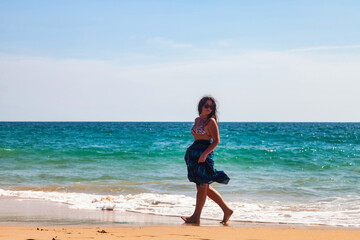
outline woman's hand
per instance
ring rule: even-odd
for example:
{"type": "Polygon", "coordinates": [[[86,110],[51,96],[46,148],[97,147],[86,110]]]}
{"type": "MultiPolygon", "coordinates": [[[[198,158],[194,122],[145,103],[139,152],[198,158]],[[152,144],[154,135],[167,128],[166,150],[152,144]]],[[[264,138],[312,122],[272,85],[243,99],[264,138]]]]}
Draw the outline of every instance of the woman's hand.
{"type": "Polygon", "coordinates": [[[198,163],[201,163],[206,161],[207,154],[204,153],[203,152],[199,158],[198,163]]]}

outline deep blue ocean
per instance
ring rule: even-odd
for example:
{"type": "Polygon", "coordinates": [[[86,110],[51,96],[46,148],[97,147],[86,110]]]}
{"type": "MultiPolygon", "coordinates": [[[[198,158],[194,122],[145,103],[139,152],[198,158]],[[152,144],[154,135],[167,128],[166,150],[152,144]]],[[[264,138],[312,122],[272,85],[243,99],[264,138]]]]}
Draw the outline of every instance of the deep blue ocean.
{"type": "MultiPolygon", "coordinates": [[[[0,196],[14,196],[26,198],[42,198],[51,201],[65,202],[76,208],[98,209],[107,204],[113,204],[116,210],[179,216],[192,213],[196,193],[195,184],[188,182],[184,157],[186,150],[194,140],[190,132],[193,122],[0,122],[0,196]]],[[[217,184],[213,185],[235,211],[231,220],[336,225],[360,227],[360,123],[303,123],[219,122],[220,143],[214,151],[215,168],[226,172],[231,179],[228,185],[217,184]]],[[[221,210],[208,199],[203,212],[205,218],[222,219],[221,210]]]]}

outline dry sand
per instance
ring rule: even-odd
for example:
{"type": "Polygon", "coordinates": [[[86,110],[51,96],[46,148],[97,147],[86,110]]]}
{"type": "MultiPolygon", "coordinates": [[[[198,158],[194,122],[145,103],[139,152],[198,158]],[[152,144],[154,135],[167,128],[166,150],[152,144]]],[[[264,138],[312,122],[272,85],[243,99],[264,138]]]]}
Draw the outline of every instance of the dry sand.
{"type": "Polygon", "coordinates": [[[234,227],[228,227],[176,226],[130,227],[32,227],[10,226],[0,226],[0,240],[31,240],[29,239],[43,240],[86,239],[153,239],[162,239],[166,240],[171,239],[196,239],[200,240],[221,239],[258,240],[304,240],[308,239],[321,240],[356,240],[360,239],[360,231],[331,229],[302,229],[280,228],[256,228],[234,227]]]}

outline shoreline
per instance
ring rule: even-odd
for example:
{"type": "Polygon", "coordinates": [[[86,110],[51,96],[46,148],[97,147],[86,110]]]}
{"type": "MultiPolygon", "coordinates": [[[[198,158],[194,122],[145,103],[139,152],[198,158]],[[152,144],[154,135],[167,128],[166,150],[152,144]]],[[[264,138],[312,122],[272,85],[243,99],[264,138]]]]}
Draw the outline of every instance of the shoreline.
{"type": "MultiPolygon", "coordinates": [[[[70,208],[68,204],[39,199],[34,199],[15,197],[10,197],[0,196],[0,226],[21,226],[25,227],[42,226],[65,226],[69,227],[73,226],[84,227],[102,226],[107,227],[138,227],[167,226],[171,227],[182,226],[189,226],[189,224],[184,224],[183,220],[178,216],[170,216],[147,213],[141,213],[129,211],[121,211],[76,209],[70,208]]],[[[228,227],[246,227],[251,228],[255,227],[266,228],[280,228],[303,229],[343,230],[360,231],[360,227],[336,226],[321,224],[287,223],[278,223],[254,221],[234,221],[230,219],[228,223],[228,227]]],[[[206,227],[225,227],[217,220],[209,219],[205,218],[201,218],[201,226],[206,227]]]]}
{"type": "Polygon", "coordinates": [[[201,219],[201,226],[186,224],[178,217],[119,211],[72,209],[67,204],[35,199],[24,199],[13,197],[0,197],[0,240],[18,240],[31,239],[35,240],[92,239],[162,239],[196,239],[200,240],[229,239],[247,240],[251,239],[264,240],[301,240],[307,239],[326,240],[355,240],[360,239],[360,228],[338,226],[291,224],[229,221],[229,225],[225,226],[214,220],[201,219]]]}

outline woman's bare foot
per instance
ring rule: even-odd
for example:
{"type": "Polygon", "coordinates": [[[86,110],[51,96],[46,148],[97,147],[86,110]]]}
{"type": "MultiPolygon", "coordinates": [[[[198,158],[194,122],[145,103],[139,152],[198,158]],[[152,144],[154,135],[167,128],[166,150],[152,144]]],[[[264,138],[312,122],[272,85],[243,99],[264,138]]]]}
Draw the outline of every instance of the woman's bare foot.
{"type": "Polygon", "coordinates": [[[200,222],[200,220],[197,220],[191,216],[192,217],[180,217],[185,221],[183,222],[188,223],[199,224],[200,222]]]}
{"type": "Polygon", "coordinates": [[[233,213],[233,210],[229,209],[228,211],[224,212],[224,214],[223,221],[221,223],[225,225],[227,224],[227,222],[233,213]]]}

